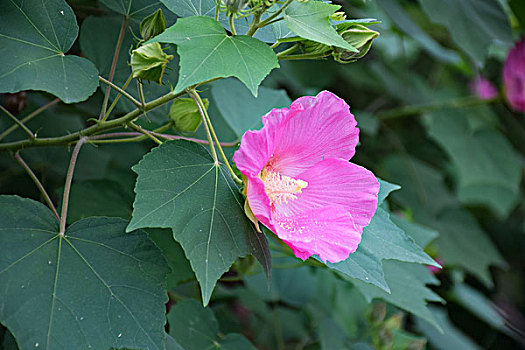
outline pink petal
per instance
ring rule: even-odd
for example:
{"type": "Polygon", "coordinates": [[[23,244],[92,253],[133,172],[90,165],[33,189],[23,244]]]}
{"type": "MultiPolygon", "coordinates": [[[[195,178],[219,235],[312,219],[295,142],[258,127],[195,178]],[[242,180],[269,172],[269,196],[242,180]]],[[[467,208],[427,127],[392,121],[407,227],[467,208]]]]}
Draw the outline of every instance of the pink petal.
{"type": "Polygon", "coordinates": [[[328,91],[323,91],[315,97],[302,97],[293,102],[289,109],[274,109],[263,117],[263,128],[259,130],[246,132],[242,138],[239,150],[235,153],[233,158],[239,169],[245,175],[256,176],[268,162],[282,174],[293,177],[302,172],[321,160],[329,158],[338,158],[349,159],[354,155],[359,133],[354,116],[349,112],[349,107],[344,101],[328,91]]]}
{"type": "Polygon", "coordinates": [[[264,184],[260,178],[256,177],[247,177],[248,182],[247,187],[247,196],[248,202],[253,213],[258,220],[267,227],[275,233],[275,229],[271,217],[270,201],[266,193],[264,188],[264,184]]]}
{"type": "Polygon", "coordinates": [[[354,224],[351,216],[343,207],[333,206],[314,209],[301,215],[287,217],[283,216],[279,217],[275,217],[275,223],[276,233],[294,252],[296,256],[304,260],[313,255],[318,255],[320,259],[326,262],[326,260],[334,263],[342,261],[348,258],[349,254],[355,251],[361,239],[361,234],[354,224]]]}
{"type": "Polygon", "coordinates": [[[274,161],[272,165],[277,171],[283,175],[294,177],[323,159],[334,158],[349,159],[353,157],[358,140],[359,130],[356,126],[356,121],[345,101],[328,91],[323,91],[315,97],[303,97],[294,101],[290,107],[290,111],[286,118],[282,118],[279,127],[270,122],[275,117],[272,112],[263,117],[267,126],[280,128],[280,137],[273,152],[274,161]]]}
{"type": "Polygon", "coordinates": [[[342,207],[350,213],[360,233],[364,227],[368,225],[376,210],[378,198],[379,184],[373,173],[366,169],[342,159],[327,159],[318,163],[303,173],[298,175],[297,178],[307,182],[308,184],[297,197],[297,199],[275,205],[275,210],[283,215],[300,215],[313,209],[329,206],[337,205],[342,207]]]}

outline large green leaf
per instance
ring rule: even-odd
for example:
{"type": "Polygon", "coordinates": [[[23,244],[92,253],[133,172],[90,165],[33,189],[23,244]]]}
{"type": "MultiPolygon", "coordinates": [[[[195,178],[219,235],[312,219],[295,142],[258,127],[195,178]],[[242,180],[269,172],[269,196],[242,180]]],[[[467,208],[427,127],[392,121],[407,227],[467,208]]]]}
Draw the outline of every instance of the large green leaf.
{"type": "Polygon", "coordinates": [[[520,197],[521,167],[519,157],[505,137],[496,129],[485,127],[475,129],[469,125],[468,117],[478,118],[477,110],[467,109],[443,110],[426,115],[424,120],[429,134],[448,154],[457,170],[456,175],[458,197],[462,203],[488,206],[497,214],[502,217],[506,217],[518,201],[520,197]]]}
{"type": "Polygon", "coordinates": [[[223,337],[219,337],[219,330],[218,323],[213,312],[210,308],[204,308],[199,302],[189,299],[178,303],[171,309],[168,315],[168,320],[170,327],[170,335],[186,350],[209,350],[213,349],[236,350],[257,350],[244,336],[238,334],[229,334],[223,337]]]}
{"type": "MultiPolygon", "coordinates": [[[[145,17],[156,11],[158,9],[162,9],[164,14],[165,15],[169,16],[169,12],[164,10],[165,9],[161,1],[155,0],[100,0],[100,2],[119,14],[125,15],[140,21],[145,17]]],[[[167,18],[168,23],[172,23],[172,18],[167,18]]]]}
{"type": "Polygon", "coordinates": [[[94,65],[86,59],[77,56],[64,54],[70,49],[78,34],[78,28],[75,15],[67,3],[63,0],[50,0],[46,1],[30,0],[5,0],[0,3],[0,46],[2,50],[0,57],[0,92],[16,92],[26,90],[42,90],[55,95],[67,103],[79,102],[88,98],[95,90],[98,85],[98,72],[94,65]]]}
{"type": "Polygon", "coordinates": [[[300,37],[328,45],[335,46],[354,52],[358,52],[358,50],[344,40],[330,24],[329,17],[342,7],[338,5],[333,5],[322,1],[312,0],[304,2],[294,2],[285,9],[283,17],[289,29],[300,37]]]}
{"type": "Polygon", "coordinates": [[[262,117],[273,108],[280,108],[289,106],[291,101],[284,90],[279,90],[263,87],[259,87],[257,99],[256,99],[244,85],[235,79],[227,79],[216,82],[213,86],[212,91],[212,95],[219,110],[228,124],[236,134],[239,139],[247,130],[254,129],[258,129],[262,127],[262,117]]]}
{"type": "Polygon", "coordinates": [[[279,67],[277,57],[271,48],[262,42],[251,37],[242,35],[232,36],[227,35],[220,23],[211,18],[202,16],[197,16],[180,19],[163,33],[151,40],[152,41],[177,44],[177,52],[180,57],[180,66],[179,79],[175,88],[175,93],[179,92],[190,86],[213,78],[234,76],[238,78],[249,88],[253,95],[257,97],[257,89],[259,85],[272,69],[279,67]]]}
{"type": "Polygon", "coordinates": [[[463,0],[459,1],[455,0],[445,0],[441,1],[429,0],[419,0],[423,9],[430,19],[435,22],[444,25],[449,31],[456,44],[475,60],[482,62],[486,55],[491,44],[496,40],[503,41],[508,43],[512,42],[511,30],[509,20],[498,0],[463,0]]]}
{"type": "Polygon", "coordinates": [[[128,231],[145,227],[163,227],[172,229],[174,237],[182,246],[200,284],[204,304],[208,303],[216,282],[238,257],[250,254],[255,255],[269,274],[271,262],[268,245],[264,235],[257,233],[245,215],[242,197],[224,165],[215,164],[207,150],[200,145],[186,141],[179,140],[164,143],[145,156],[133,169],[138,175],[135,191],[136,195],[134,206],[133,217],[128,227],[128,231]]]}
{"type": "Polygon", "coordinates": [[[390,220],[390,215],[383,208],[378,208],[369,225],[364,229],[362,240],[356,252],[350,255],[348,259],[339,263],[327,263],[328,266],[346,275],[374,285],[389,292],[389,286],[383,276],[383,271],[382,260],[387,259],[395,259],[401,261],[438,266],[435,261],[426,254],[421,247],[417,244],[390,220]]]}
{"type": "Polygon", "coordinates": [[[58,235],[58,224],[52,213],[40,203],[14,196],[0,196],[0,287],[4,294],[0,302],[0,321],[13,332],[21,349],[63,349],[66,343],[68,348],[82,349],[135,348],[163,349],[166,294],[165,279],[168,269],[162,254],[141,230],[125,233],[127,221],[117,218],[87,218],[70,226],[63,237],[58,235]]]}
{"type": "Polygon", "coordinates": [[[385,272],[385,278],[390,288],[390,293],[368,283],[365,283],[359,280],[352,279],[352,283],[358,288],[368,301],[370,301],[375,298],[380,298],[394,305],[418,316],[440,329],[440,326],[427,306],[427,301],[442,302],[441,298],[425,285],[430,284],[439,284],[439,282],[428,270],[425,266],[392,260],[388,260],[383,263],[385,272]]]}

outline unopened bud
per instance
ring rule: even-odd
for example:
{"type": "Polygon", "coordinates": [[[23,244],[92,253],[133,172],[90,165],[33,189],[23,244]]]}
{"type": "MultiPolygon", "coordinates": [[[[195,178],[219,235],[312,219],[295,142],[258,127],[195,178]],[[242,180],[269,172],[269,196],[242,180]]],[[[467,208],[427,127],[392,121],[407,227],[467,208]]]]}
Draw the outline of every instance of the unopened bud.
{"type": "Polygon", "coordinates": [[[166,28],[166,20],[160,8],[158,10],[145,18],[144,18],[140,24],[140,32],[142,37],[144,41],[146,41],[158,35],[163,32],[166,28]]]}
{"type": "Polygon", "coordinates": [[[353,62],[362,57],[368,52],[372,44],[373,40],[379,36],[379,33],[360,24],[350,23],[343,23],[337,26],[337,30],[346,42],[356,48],[360,52],[354,52],[339,48],[334,48],[333,54],[335,61],[342,63],[348,63],[353,62]]]}
{"type": "Polygon", "coordinates": [[[227,13],[230,15],[236,14],[242,11],[248,5],[248,1],[246,0],[223,0],[226,8],[227,13]]]}
{"type": "Polygon", "coordinates": [[[165,53],[158,42],[154,42],[143,46],[142,46],[132,51],[131,60],[131,65],[133,76],[133,78],[140,78],[146,80],[154,81],[161,85],[162,76],[167,65],[170,60],[174,57],[165,53]]]}
{"type": "MultiPolygon", "coordinates": [[[[178,132],[187,133],[191,133],[195,132],[201,124],[202,120],[198,107],[195,103],[192,98],[178,98],[171,106],[169,112],[169,117],[174,123],[174,127],[178,132]]],[[[209,101],[207,99],[203,99],[204,106],[207,109],[209,105],[209,101]]]]}

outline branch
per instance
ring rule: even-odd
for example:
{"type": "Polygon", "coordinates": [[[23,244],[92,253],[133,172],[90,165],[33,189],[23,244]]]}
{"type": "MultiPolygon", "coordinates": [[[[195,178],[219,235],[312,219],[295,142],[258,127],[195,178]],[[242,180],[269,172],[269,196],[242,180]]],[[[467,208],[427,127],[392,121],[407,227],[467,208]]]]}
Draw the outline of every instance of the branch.
{"type": "Polygon", "coordinates": [[[141,108],[142,108],[142,104],[138,101],[132,96],[116,85],[100,76],[99,75],[99,80],[104,83],[111,87],[117,91],[122,95],[129,99],[136,107],[141,108]]]}
{"type": "Polygon", "coordinates": [[[209,126],[206,119],[205,115],[206,111],[205,107],[201,103],[200,97],[196,91],[195,89],[188,89],[188,92],[190,96],[191,97],[198,108],[199,112],[201,116],[206,133],[210,147],[213,159],[216,165],[218,164],[218,160],[214,145],[212,139],[209,126]]]}
{"type": "MultiPolygon", "coordinates": [[[[23,123],[25,123],[32,119],[48,108],[60,102],[60,99],[57,98],[42,106],[33,112],[29,114],[20,121],[23,123]]],[[[0,140],[1,140],[18,128],[19,124],[15,124],[0,134],[0,140]]]]}
{"type": "Polygon", "coordinates": [[[24,123],[19,120],[4,107],[1,104],[0,106],[0,110],[1,110],[11,118],[15,123],[17,125],[23,129],[29,136],[30,139],[34,139],[35,137],[35,135],[26,127],[24,123]]]}
{"type": "Polygon", "coordinates": [[[18,151],[14,155],[14,157],[18,162],[26,171],[33,181],[41,193],[49,207],[56,217],[59,222],[60,218],[56,209],[50,197],[46,191],[42,184],[32,170],[28,165],[21,157],[18,151]]]}

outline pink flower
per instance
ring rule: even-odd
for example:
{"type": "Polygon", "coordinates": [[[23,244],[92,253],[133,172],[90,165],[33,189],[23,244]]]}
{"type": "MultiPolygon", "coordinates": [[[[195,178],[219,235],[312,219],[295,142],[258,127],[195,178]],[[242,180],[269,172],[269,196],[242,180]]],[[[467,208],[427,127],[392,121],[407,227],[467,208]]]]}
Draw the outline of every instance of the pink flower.
{"type": "Polygon", "coordinates": [[[515,47],[511,49],[504,64],[503,74],[506,97],[512,108],[517,111],[525,112],[525,36],[520,42],[516,43],[515,47]]]}
{"type": "Polygon", "coordinates": [[[240,148],[233,156],[238,168],[246,178],[247,188],[247,199],[254,216],[287,244],[299,258],[305,260],[312,255],[318,255],[323,261],[338,262],[344,260],[357,249],[364,226],[368,225],[376,210],[378,198],[379,183],[371,171],[347,161],[354,155],[359,133],[354,116],[349,112],[349,107],[344,101],[328,91],[323,91],[315,97],[302,97],[293,102],[289,108],[274,109],[263,117],[263,129],[245,132],[240,148]]]}
{"type": "Polygon", "coordinates": [[[472,94],[477,96],[480,100],[490,100],[495,98],[498,94],[497,90],[494,86],[490,81],[483,77],[479,76],[473,80],[470,84],[470,89],[472,94]]]}

